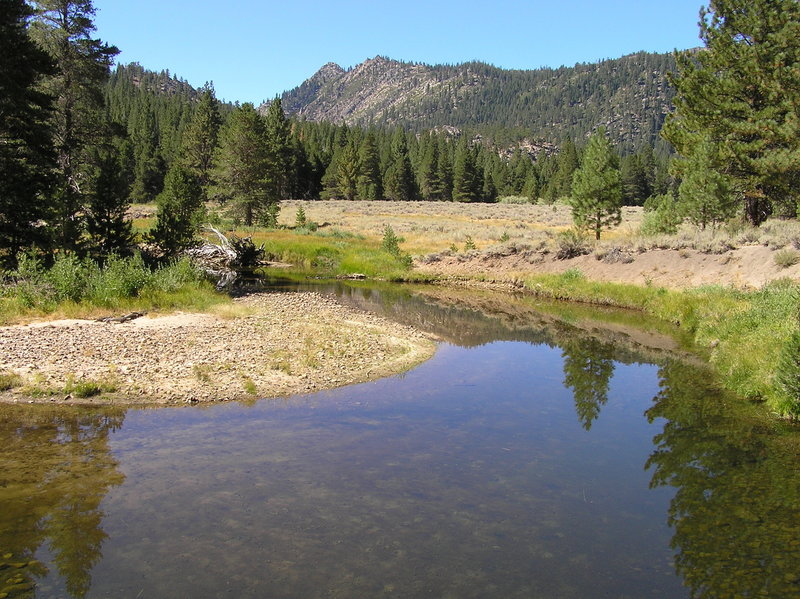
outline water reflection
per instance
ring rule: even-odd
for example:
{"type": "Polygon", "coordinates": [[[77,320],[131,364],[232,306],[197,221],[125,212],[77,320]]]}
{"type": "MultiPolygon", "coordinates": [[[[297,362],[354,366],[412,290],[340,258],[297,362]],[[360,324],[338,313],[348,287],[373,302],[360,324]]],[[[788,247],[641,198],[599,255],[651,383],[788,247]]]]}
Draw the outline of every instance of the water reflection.
{"type": "Polygon", "coordinates": [[[671,485],[676,490],[667,515],[674,532],[672,546],[676,553],[676,568],[695,598],[740,597],[800,597],[800,441],[797,430],[773,421],[740,399],[727,396],[712,385],[707,372],[678,363],[669,363],[660,369],[661,389],[646,417],[650,420],[665,418],[663,432],[654,438],[655,448],[646,465],[653,470],[652,487],[671,485]]]}
{"type": "Polygon", "coordinates": [[[708,371],[687,361],[659,335],[643,336],[628,327],[637,316],[609,312],[605,326],[591,309],[571,306],[539,308],[528,299],[469,293],[446,296],[434,289],[418,292],[338,286],[336,292],[346,301],[424,328],[449,340],[435,358],[406,376],[281,402],[129,413],[122,432],[124,412],[63,412],[55,409],[0,407],[0,589],[15,596],[189,596],[198,595],[280,596],[639,597],[800,597],[800,435],[745,402],[718,392],[708,371]]]}
{"type": "Polygon", "coordinates": [[[49,553],[68,593],[73,597],[83,597],[91,587],[91,570],[102,557],[102,545],[107,536],[102,527],[103,514],[100,504],[110,488],[122,483],[124,478],[109,450],[109,433],[120,428],[124,419],[123,411],[78,413],[37,407],[1,406],[0,411],[0,544],[0,592],[22,597],[32,595],[35,579],[47,574],[47,566],[34,558],[42,547],[49,553]]]}
{"type": "Polygon", "coordinates": [[[564,386],[572,389],[577,417],[585,430],[589,431],[601,408],[608,400],[608,391],[614,371],[613,346],[591,337],[584,339],[578,339],[565,343],[563,351],[564,386]]]}

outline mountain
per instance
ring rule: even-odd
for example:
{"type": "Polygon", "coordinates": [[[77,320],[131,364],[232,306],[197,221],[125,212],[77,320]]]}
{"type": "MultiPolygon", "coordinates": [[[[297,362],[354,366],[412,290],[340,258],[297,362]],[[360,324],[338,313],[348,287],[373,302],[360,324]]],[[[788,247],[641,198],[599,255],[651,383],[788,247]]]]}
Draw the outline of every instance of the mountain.
{"type": "Polygon", "coordinates": [[[496,137],[517,138],[532,137],[557,143],[568,137],[575,139],[585,136],[599,125],[604,125],[617,143],[631,148],[656,142],[665,115],[669,112],[674,92],[667,82],[666,73],[674,69],[673,55],[640,52],[619,58],[572,67],[508,70],[477,62],[454,65],[431,65],[403,62],[377,56],[347,70],[333,63],[326,64],[313,76],[298,87],[283,94],[282,103],[286,112],[307,120],[360,125],[401,126],[415,130],[449,127],[470,129],[496,137]]]}

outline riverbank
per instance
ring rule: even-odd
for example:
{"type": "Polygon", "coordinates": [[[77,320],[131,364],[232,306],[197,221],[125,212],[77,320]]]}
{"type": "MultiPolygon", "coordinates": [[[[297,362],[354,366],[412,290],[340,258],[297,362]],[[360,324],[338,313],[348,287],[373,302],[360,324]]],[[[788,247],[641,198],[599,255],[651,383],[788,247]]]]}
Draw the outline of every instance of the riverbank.
{"type": "Polygon", "coordinates": [[[121,324],[73,319],[0,327],[0,372],[10,388],[0,392],[0,401],[13,403],[106,404],[123,405],[192,403],[278,397],[342,386],[400,373],[429,358],[435,352],[435,340],[413,329],[370,314],[351,309],[315,293],[252,294],[235,300],[225,313],[187,313],[137,318],[121,324]]]}

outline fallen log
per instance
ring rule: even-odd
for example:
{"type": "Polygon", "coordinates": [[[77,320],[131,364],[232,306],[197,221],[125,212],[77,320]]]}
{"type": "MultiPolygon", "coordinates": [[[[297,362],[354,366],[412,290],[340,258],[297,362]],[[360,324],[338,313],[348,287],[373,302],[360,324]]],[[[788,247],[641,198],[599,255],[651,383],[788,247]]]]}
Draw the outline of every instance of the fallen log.
{"type": "Polygon", "coordinates": [[[242,272],[248,272],[262,264],[265,252],[264,245],[256,246],[250,237],[240,238],[234,235],[228,237],[208,224],[205,229],[215,234],[220,243],[205,242],[200,246],[190,249],[186,252],[190,259],[210,277],[216,281],[216,286],[218,290],[230,288],[238,279],[242,272]]]}

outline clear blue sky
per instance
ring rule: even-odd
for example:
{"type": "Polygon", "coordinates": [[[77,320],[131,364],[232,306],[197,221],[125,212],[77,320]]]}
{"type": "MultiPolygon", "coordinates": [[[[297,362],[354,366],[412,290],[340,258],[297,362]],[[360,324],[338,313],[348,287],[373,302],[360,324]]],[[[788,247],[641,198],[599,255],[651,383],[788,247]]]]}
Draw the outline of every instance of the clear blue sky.
{"type": "Polygon", "coordinates": [[[703,0],[615,0],[602,2],[586,0],[405,0],[398,2],[350,0],[231,0],[227,2],[196,0],[95,0],[97,36],[121,49],[118,63],[138,62],[150,70],[168,69],[196,87],[213,80],[219,99],[259,103],[301,83],[328,61],[348,68],[377,55],[432,64],[457,63],[475,59],[506,68],[530,69],[545,66],[555,67],[618,57],[641,50],[662,52],[698,46],[698,13],[703,0]]]}

